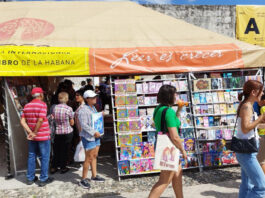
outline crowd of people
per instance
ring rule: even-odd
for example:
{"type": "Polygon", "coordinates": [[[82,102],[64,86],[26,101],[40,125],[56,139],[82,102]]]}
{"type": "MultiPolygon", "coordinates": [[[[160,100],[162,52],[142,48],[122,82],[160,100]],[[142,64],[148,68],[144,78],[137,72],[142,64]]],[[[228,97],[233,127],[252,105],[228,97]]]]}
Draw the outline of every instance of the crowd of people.
{"type": "MultiPolygon", "coordinates": [[[[49,110],[44,100],[44,92],[42,88],[38,87],[33,88],[31,93],[33,100],[25,105],[21,118],[21,123],[27,133],[28,144],[29,150],[28,157],[27,184],[30,185],[36,182],[39,186],[44,186],[54,180],[49,174],[54,174],[58,171],[63,174],[69,171],[68,165],[73,161],[74,150],[81,140],[85,151],[85,160],[83,166],[83,174],[80,180],[79,185],[86,189],[91,187],[87,178],[89,167],[91,167],[92,176],[90,181],[101,182],[105,181],[97,173],[97,158],[100,146],[100,133],[92,128],[91,118],[91,114],[106,110],[105,106],[101,105],[107,103],[111,109],[111,103],[105,102],[110,98],[107,98],[110,89],[109,84],[101,83],[99,87],[94,88],[92,80],[88,78],[86,86],[82,81],[82,86],[79,90],[75,91],[73,87],[73,82],[69,80],[65,80],[58,85],[58,88],[52,98],[49,110]],[[37,156],[41,160],[41,171],[39,179],[35,173],[37,156]]],[[[106,83],[110,80],[106,78],[106,83]]]]}

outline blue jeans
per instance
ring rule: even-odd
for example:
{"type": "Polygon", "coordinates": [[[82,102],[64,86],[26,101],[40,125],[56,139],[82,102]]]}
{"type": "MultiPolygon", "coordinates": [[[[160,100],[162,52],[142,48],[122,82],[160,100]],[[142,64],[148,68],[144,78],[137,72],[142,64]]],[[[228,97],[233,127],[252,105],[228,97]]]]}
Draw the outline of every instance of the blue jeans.
{"type": "Polygon", "coordinates": [[[46,140],[48,141],[28,141],[29,143],[28,165],[27,175],[27,179],[31,181],[33,181],[35,177],[36,160],[37,156],[41,155],[40,156],[41,166],[41,173],[39,179],[41,181],[46,181],[48,178],[49,163],[50,157],[50,140],[46,140]]]}
{"type": "Polygon", "coordinates": [[[246,154],[242,153],[236,153],[236,156],[239,163],[241,167],[241,183],[239,193],[239,198],[264,198],[265,196],[265,177],[262,169],[256,157],[257,153],[246,154]]]}

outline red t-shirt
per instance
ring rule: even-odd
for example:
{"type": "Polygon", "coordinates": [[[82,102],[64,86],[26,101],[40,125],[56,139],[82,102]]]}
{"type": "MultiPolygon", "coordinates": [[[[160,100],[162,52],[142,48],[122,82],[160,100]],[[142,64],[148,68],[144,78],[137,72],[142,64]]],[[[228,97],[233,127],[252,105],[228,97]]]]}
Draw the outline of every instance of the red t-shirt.
{"type": "Polygon", "coordinates": [[[48,121],[47,116],[47,105],[42,101],[38,99],[35,99],[30,102],[31,103],[26,104],[23,111],[22,118],[25,118],[28,125],[31,130],[34,131],[35,128],[38,120],[39,118],[43,118],[43,122],[40,128],[37,133],[36,138],[35,136],[34,141],[45,141],[50,139],[50,130],[48,121]]]}

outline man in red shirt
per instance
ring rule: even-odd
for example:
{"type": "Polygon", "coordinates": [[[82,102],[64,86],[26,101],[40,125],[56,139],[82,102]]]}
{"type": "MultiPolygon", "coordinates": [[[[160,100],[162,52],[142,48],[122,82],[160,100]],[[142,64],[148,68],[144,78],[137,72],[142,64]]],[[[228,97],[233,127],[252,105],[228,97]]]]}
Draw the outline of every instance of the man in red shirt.
{"type": "Polygon", "coordinates": [[[27,137],[29,144],[28,164],[27,177],[27,184],[30,185],[37,181],[38,177],[35,176],[36,160],[37,155],[40,154],[41,164],[41,173],[39,179],[38,186],[44,186],[49,183],[53,182],[53,178],[48,177],[49,166],[50,152],[50,132],[49,125],[47,117],[47,105],[43,101],[44,97],[42,88],[37,87],[33,88],[31,93],[34,99],[29,103],[25,105],[22,116],[21,121],[22,126],[23,126],[27,133],[27,137]]]}

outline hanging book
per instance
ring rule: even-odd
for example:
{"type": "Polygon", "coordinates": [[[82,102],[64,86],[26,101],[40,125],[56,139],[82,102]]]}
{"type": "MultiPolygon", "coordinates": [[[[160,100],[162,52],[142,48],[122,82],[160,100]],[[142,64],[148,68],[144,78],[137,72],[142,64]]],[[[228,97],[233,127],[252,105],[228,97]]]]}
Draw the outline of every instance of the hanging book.
{"type": "Polygon", "coordinates": [[[137,105],[137,95],[133,94],[127,94],[126,97],[126,105],[137,105]]]}
{"type": "Polygon", "coordinates": [[[209,116],[208,118],[209,122],[209,126],[211,127],[214,126],[214,117],[213,116],[209,116]]]}
{"type": "Polygon", "coordinates": [[[130,135],[131,140],[131,144],[133,145],[137,145],[141,143],[142,141],[142,134],[140,133],[141,134],[136,134],[130,135]]]}
{"type": "Polygon", "coordinates": [[[163,85],[170,85],[171,83],[171,81],[163,81],[163,85]]]}
{"type": "Polygon", "coordinates": [[[200,98],[200,103],[204,104],[207,103],[206,96],[206,94],[205,93],[201,93],[199,94],[200,98]]]}
{"type": "Polygon", "coordinates": [[[132,140],[130,135],[119,135],[118,138],[118,142],[119,146],[124,147],[132,145],[132,140]]]}
{"type": "Polygon", "coordinates": [[[223,114],[227,114],[227,105],[225,104],[220,104],[220,113],[223,114]]]}
{"type": "Polygon", "coordinates": [[[139,109],[139,116],[141,117],[142,116],[146,116],[147,114],[146,109],[139,109]]]}
{"type": "Polygon", "coordinates": [[[209,121],[208,117],[203,117],[203,121],[204,127],[209,127],[209,121]]]}
{"type": "Polygon", "coordinates": [[[220,125],[225,126],[229,125],[227,123],[227,116],[221,116],[220,125]]]}
{"type": "Polygon", "coordinates": [[[208,105],[201,105],[201,114],[203,115],[207,115],[208,113],[208,105]]]}
{"type": "Polygon", "coordinates": [[[208,167],[206,166],[212,166],[212,154],[210,153],[204,153],[203,156],[203,162],[204,166],[208,167]]]}
{"type": "Polygon", "coordinates": [[[214,90],[218,90],[223,89],[223,83],[222,78],[215,78],[211,79],[211,88],[214,90]]]}
{"type": "Polygon", "coordinates": [[[130,174],[130,165],[129,160],[125,160],[123,161],[119,161],[118,163],[118,167],[120,175],[126,175],[130,174]]]}
{"type": "Polygon", "coordinates": [[[219,126],[221,123],[221,116],[214,116],[214,126],[219,126]]]}
{"type": "Polygon", "coordinates": [[[131,107],[127,107],[127,112],[128,118],[135,118],[139,117],[138,107],[136,106],[133,107],[132,105],[131,107]]]}
{"type": "Polygon", "coordinates": [[[222,139],[223,138],[222,134],[222,130],[218,129],[220,130],[216,130],[216,139],[222,139]]]}
{"type": "Polygon", "coordinates": [[[186,139],[184,140],[185,148],[186,151],[189,152],[195,151],[195,139],[191,138],[192,139],[186,139]]]}
{"type": "Polygon", "coordinates": [[[141,167],[140,160],[136,159],[137,160],[130,160],[130,174],[136,174],[141,173],[141,167]]]}
{"type": "Polygon", "coordinates": [[[210,90],[211,86],[211,79],[204,78],[206,79],[202,79],[194,80],[193,83],[194,87],[194,91],[209,90],[210,90]]]}
{"type": "Polygon", "coordinates": [[[142,144],[142,157],[147,158],[153,157],[155,156],[154,145],[153,143],[145,142],[142,144]]]}
{"type": "Polygon", "coordinates": [[[129,122],[127,121],[118,121],[117,124],[117,132],[128,132],[129,130],[129,122]]]}
{"type": "Polygon", "coordinates": [[[206,99],[207,103],[213,103],[212,93],[208,92],[206,94],[206,99]]]}
{"type": "Polygon", "coordinates": [[[199,104],[200,102],[200,97],[199,93],[195,93],[194,95],[193,93],[193,100],[194,104],[199,104]]]}
{"type": "Polygon", "coordinates": [[[142,149],[141,145],[136,145],[130,148],[132,148],[132,159],[142,158],[143,157],[142,154],[142,149]]]}
{"type": "Polygon", "coordinates": [[[114,82],[114,86],[115,94],[120,93],[125,93],[126,89],[126,81],[124,80],[115,80],[114,82]]]}
{"type": "Polygon", "coordinates": [[[117,119],[124,119],[128,118],[127,111],[127,109],[126,108],[118,107],[117,110],[117,119]]]}
{"type": "Polygon", "coordinates": [[[128,160],[132,159],[132,154],[131,147],[121,147],[120,154],[120,160],[128,160]]]}
{"type": "Polygon", "coordinates": [[[115,106],[122,106],[126,105],[126,96],[124,95],[115,95],[115,106]]]}
{"type": "Polygon", "coordinates": [[[127,79],[126,82],[126,92],[129,93],[135,93],[136,91],[135,80],[133,79],[127,79]]]}
{"type": "Polygon", "coordinates": [[[219,101],[217,92],[213,92],[212,95],[213,103],[218,103],[219,101]]]}
{"type": "Polygon", "coordinates": [[[141,121],[137,119],[138,120],[130,120],[129,123],[129,130],[133,132],[141,131],[141,121]]]}
{"type": "Polygon", "coordinates": [[[201,113],[201,105],[197,105],[196,107],[195,105],[194,112],[195,110],[195,115],[200,115],[201,113]]]}
{"type": "Polygon", "coordinates": [[[214,113],[216,114],[220,114],[220,105],[218,104],[214,104],[214,113]]]}

